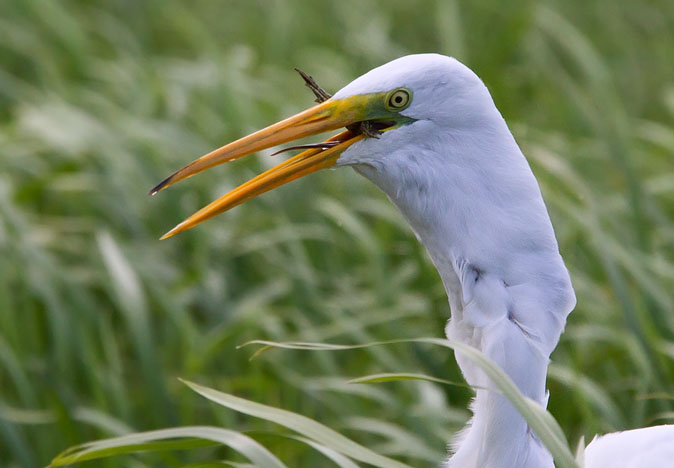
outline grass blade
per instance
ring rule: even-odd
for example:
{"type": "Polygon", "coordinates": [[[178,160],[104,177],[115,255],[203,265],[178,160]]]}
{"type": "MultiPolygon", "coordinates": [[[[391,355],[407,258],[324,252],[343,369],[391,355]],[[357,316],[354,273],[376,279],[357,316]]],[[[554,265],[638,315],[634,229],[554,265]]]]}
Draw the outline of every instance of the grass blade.
{"type": "Polygon", "coordinates": [[[214,427],[202,426],[188,426],[182,427],[137,433],[88,443],[68,449],[53,460],[49,467],[64,466],[79,462],[109,457],[115,455],[149,451],[183,450],[220,444],[228,446],[247,457],[258,466],[273,468],[286,468],[284,464],[264,447],[256,441],[242,433],[214,427]],[[182,440],[166,440],[168,439],[184,439],[182,440]]]}
{"type": "Polygon", "coordinates": [[[410,468],[408,465],[378,454],[367,448],[358,444],[326,426],[304,416],[284,410],[268,406],[225,393],[187,381],[184,381],[191,389],[214,402],[239,412],[271,421],[286,427],[336,451],[348,456],[356,460],[368,463],[381,468],[410,468]]]}
{"type": "Polygon", "coordinates": [[[552,415],[536,402],[522,395],[512,380],[504,373],[502,369],[477,349],[467,345],[437,338],[417,338],[415,339],[404,339],[353,345],[343,345],[301,342],[281,343],[259,340],[246,343],[242,346],[250,344],[258,344],[263,345],[265,349],[276,347],[288,349],[315,350],[344,350],[399,343],[427,343],[445,347],[461,353],[478,365],[520,413],[551,453],[559,468],[579,468],[561,429],[552,415]]]}
{"type": "Polygon", "coordinates": [[[319,443],[307,438],[297,436],[293,438],[306,444],[312,447],[323,454],[341,468],[359,468],[359,466],[347,457],[335,450],[329,447],[319,443]]]}
{"type": "Polygon", "coordinates": [[[360,377],[349,380],[348,383],[355,384],[378,383],[397,381],[426,381],[434,383],[439,383],[447,385],[464,387],[467,388],[475,388],[463,382],[456,382],[432,376],[415,373],[379,373],[360,377]]]}

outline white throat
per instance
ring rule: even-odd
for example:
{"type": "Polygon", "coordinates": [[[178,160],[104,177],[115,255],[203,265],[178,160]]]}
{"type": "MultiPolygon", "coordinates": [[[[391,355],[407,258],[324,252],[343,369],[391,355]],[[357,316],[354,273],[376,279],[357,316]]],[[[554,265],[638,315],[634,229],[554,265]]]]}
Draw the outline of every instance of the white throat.
{"type": "MultiPolygon", "coordinates": [[[[450,301],[451,317],[446,328],[447,338],[475,346],[498,364],[515,382],[523,394],[545,406],[547,402],[545,382],[549,357],[558,341],[568,315],[575,305],[575,298],[538,185],[525,159],[497,110],[493,106],[493,115],[489,116],[489,129],[476,138],[470,129],[446,130],[429,121],[412,123],[415,134],[425,136],[425,145],[412,153],[403,146],[378,164],[374,159],[355,168],[383,190],[406,218],[419,239],[425,246],[444,283],[450,301]]],[[[468,360],[457,354],[457,361],[468,383],[488,390],[478,390],[472,407],[474,418],[453,444],[455,451],[445,466],[455,468],[553,468],[552,458],[532,433],[527,424],[505,398],[492,389],[492,383],[468,360]]]]}

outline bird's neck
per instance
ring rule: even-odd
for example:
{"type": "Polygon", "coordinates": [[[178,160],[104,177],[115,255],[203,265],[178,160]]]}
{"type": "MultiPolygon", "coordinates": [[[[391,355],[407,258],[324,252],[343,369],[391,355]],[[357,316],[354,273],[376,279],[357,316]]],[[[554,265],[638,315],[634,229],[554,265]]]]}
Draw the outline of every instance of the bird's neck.
{"type": "MultiPolygon", "coordinates": [[[[547,402],[545,381],[550,354],[557,344],[567,316],[575,302],[567,271],[560,256],[552,227],[536,181],[525,159],[504,123],[499,123],[499,115],[488,137],[474,138],[470,135],[434,133],[421,153],[394,155],[378,168],[358,168],[360,172],[385,191],[407,220],[419,239],[425,246],[444,283],[452,313],[445,332],[449,339],[476,347],[500,366],[526,396],[545,406],[547,402]],[[477,164],[477,158],[489,161],[477,164]],[[420,165],[410,170],[411,163],[420,165]]],[[[478,388],[472,407],[474,417],[454,444],[456,451],[445,466],[454,468],[553,468],[552,458],[513,406],[495,390],[493,384],[471,361],[457,353],[457,361],[468,383],[478,388]]]]}
{"type": "MultiPolygon", "coordinates": [[[[538,322],[524,319],[520,322],[515,316],[515,310],[520,304],[537,300],[531,292],[525,292],[519,297],[507,290],[526,285],[507,287],[499,274],[474,270],[475,266],[461,257],[458,261],[453,250],[429,245],[429,252],[441,275],[451,304],[452,316],[446,327],[446,335],[451,340],[474,346],[498,365],[516,384],[522,393],[543,406],[547,406],[546,378],[550,353],[556,344],[559,333],[554,331],[555,340],[552,345],[544,342],[545,330],[535,327],[538,322]],[[448,267],[448,260],[454,266],[448,267]]],[[[519,413],[472,361],[457,352],[456,359],[468,383],[477,389],[471,407],[473,417],[467,426],[452,442],[453,453],[444,468],[554,468],[551,456],[519,413]]]]}

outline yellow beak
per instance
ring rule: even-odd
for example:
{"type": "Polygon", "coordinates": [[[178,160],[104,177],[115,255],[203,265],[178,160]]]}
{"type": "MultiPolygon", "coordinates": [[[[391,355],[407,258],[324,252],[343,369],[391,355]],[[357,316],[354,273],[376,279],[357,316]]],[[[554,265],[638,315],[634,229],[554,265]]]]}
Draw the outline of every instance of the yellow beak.
{"type": "MultiPolygon", "coordinates": [[[[175,183],[212,167],[276,145],[367,120],[368,96],[364,95],[340,99],[332,99],[222,147],[194,161],[165,179],[150,191],[151,196],[175,183]]],[[[165,239],[188,229],[210,218],[261,194],[303,176],[334,165],[342,152],[364,136],[356,131],[346,130],[321,143],[316,145],[250,180],[206,206],[176,226],[160,239],[165,239]]]]}

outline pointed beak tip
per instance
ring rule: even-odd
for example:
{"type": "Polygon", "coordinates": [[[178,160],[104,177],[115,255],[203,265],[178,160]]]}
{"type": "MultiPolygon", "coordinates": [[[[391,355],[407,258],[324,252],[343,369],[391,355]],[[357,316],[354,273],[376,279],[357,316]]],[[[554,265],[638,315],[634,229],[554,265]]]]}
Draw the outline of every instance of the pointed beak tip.
{"type": "Polygon", "coordinates": [[[162,236],[161,236],[159,240],[165,240],[174,236],[180,232],[179,230],[179,226],[181,225],[178,225],[166,233],[162,236]]]}
{"type": "Polygon", "coordinates": [[[167,177],[158,184],[152,188],[148,191],[148,195],[153,196],[167,187],[173,183],[176,175],[176,173],[174,173],[167,177]]]}

